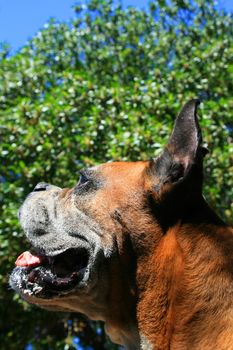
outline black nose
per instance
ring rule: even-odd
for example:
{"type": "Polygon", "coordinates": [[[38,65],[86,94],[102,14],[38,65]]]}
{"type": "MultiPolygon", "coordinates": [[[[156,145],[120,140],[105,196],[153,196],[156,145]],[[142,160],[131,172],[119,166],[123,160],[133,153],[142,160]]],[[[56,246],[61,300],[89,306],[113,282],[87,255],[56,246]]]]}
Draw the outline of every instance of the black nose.
{"type": "Polygon", "coordinates": [[[33,190],[33,192],[43,191],[47,190],[50,185],[47,183],[41,182],[37,184],[33,190]]]}

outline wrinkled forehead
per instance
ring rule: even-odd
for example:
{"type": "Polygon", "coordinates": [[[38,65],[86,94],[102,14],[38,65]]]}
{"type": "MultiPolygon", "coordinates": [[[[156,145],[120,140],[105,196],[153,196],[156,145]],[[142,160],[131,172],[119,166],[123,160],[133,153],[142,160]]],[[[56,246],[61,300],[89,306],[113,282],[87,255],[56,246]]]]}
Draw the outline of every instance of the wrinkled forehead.
{"type": "Polygon", "coordinates": [[[146,170],[149,166],[149,161],[138,161],[136,162],[111,162],[103,164],[90,168],[91,171],[97,175],[95,176],[100,176],[108,182],[110,183],[117,182],[122,182],[130,184],[138,184],[144,180],[146,174],[146,170]]]}
{"type": "Polygon", "coordinates": [[[127,162],[128,161],[123,162],[119,161],[121,162],[112,162],[106,163],[90,168],[92,170],[98,173],[99,172],[108,177],[129,176],[139,176],[148,167],[149,161],[145,161],[127,162]]]}

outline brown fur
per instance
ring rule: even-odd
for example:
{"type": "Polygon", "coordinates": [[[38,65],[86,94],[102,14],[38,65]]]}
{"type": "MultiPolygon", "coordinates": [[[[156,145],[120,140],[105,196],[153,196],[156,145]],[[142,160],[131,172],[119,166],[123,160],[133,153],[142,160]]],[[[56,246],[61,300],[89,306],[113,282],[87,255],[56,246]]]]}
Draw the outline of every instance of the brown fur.
{"type": "MultiPolygon", "coordinates": [[[[153,345],[153,349],[173,349],[177,350],[190,349],[196,349],[209,350],[214,348],[228,350],[233,348],[233,310],[232,306],[233,288],[233,232],[231,228],[219,224],[216,216],[216,223],[206,224],[178,223],[162,236],[161,229],[155,224],[149,215],[142,215],[144,204],[144,196],[137,196],[139,188],[147,183],[142,171],[149,165],[146,163],[116,163],[103,166],[101,173],[111,180],[111,197],[107,196],[105,192],[110,192],[108,187],[94,200],[108,206],[107,213],[112,212],[118,208],[124,207],[124,214],[121,218],[122,222],[127,221],[127,227],[125,224],[125,236],[129,231],[133,236],[134,251],[138,252],[138,260],[136,277],[138,294],[137,317],[139,329],[143,334],[153,345]],[[129,202],[120,203],[125,197],[129,202]],[[105,201],[109,197],[109,203],[105,201]],[[132,206],[131,200],[135,201],[132,206]],[[129,213],[126,207],[130,208],[129,213]]],[[[200,213],[193,213],[194,221],[206,215],[206,219],[213,214],[209,212],[209,207],[203,208],[200,202],[200,213]]],[[[102,216],[105,211],[100,206],[98,214],[96,208],[94,215],[106,226],[107,218],[102,216]]],[[[121,309],[118,300],[113,300],[121,314],[128,302],[124,302],[121,309]]],[[[119,298],[119,282],[117,279],[115,286],[119,298]]],[[[122,264],[123,271],[128,265],[127,259],[122,264]]],[[[121,246],[126,237],[119,236],[121,246]]],[[[124,291],[129,289],[126,285],[126,281],[123,281],[124,291]]],[[[125,251],[122,247],[122,257],[125,251]]],[[[119,277],[119,272],[114,274],[119,277]]]]}

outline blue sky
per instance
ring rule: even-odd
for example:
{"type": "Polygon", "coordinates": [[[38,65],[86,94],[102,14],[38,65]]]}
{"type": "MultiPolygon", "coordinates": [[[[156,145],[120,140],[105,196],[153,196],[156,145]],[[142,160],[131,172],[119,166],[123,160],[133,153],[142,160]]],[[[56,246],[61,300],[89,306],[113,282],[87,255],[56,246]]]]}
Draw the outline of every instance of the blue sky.
{"type": "MultiPolygon", "coordinates": [[[[29,38],[33,36],[47,22],[50,17],[54,17],[60,20],[67,20],[73,17],[73,12],[71,7],[75,2],[75,0],[41,0],[37,1],[33,0],[0,0],[0,42],[5,42],[9,43],[13,50],[17,50],[25,44],[29,38]]],[[[123,6],[131,5],[139,7],[146,7],[148,0],[122,0],[123,6]]],[[[222,9],[233,10],[233,0],[218,0],[218,6],[222,9]]]]}

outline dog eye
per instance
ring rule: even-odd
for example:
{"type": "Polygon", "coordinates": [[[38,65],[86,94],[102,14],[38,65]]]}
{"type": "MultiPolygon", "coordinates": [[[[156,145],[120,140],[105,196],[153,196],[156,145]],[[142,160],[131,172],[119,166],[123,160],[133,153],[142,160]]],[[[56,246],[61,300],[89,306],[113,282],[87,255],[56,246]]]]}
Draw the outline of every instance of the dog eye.
{"type": "Polygon", "coordinates": [[[77,188],[80,187],[89,182],[89,180],[85,174],[84,173],[80,173],[80,176],[77,186],[76,185],[77,188]]]}
{"type": "Polygon", "coordinates": [[[80,173],[80,177],[78,182],[74,189],[73,193],[78,195],[82,195],[89,194],[93,191],[97,190],[98,189],[100,185],[100,181],[98,181],[94,175],[90,171],[86,170],[81,170],[80,173]]]}

